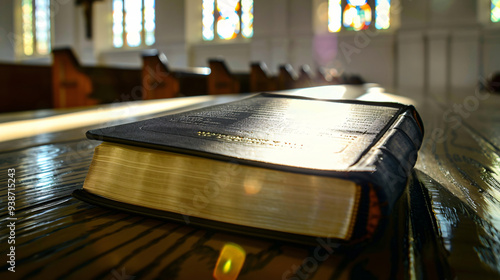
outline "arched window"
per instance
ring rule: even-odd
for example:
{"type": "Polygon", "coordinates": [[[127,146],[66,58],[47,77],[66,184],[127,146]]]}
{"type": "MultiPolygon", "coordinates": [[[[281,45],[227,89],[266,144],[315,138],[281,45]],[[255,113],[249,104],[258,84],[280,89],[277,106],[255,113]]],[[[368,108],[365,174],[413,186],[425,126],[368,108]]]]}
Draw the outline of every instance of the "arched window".
{"type": "Polygon", "coordinates": [[[491,6],[490,17],[492,22],[500,22],[500,0],[491,0],[491,6]]]}
{"type": "Polygon", "coordinates": [[[328,0],[328,30],[331,32],[338,32],[342,30],[347,30],[358,31],[366,29],[373,25],[374,25],[376,29],[388,29],[390,26],[390,9],[391,5],[390,0],[328,0]]]}
{"type": "Polygon", "coordinates": [[[211,41],[215,39],[230,40],[238,37],[249,38],[253,37],[253,0],[203,0],[202,13],[202,36],[204,41],[211,41]]]}
{"type": "Polygon", "coordinates": [[[150,46],[155,43],[155,0],[113,0],[113,46],[116,48],[120,48],[124,46],[133,47],[138,47],[142,45],[150,46]]]}
{"type": "Polygon", "coordinates": [[[22,52],[25,56],[40,55],[46,55],[50,53],[51,45],[50,41],[51,39],[50,33],[51,28],[50,19],[50,0],[22,0],[21,4],[22,28],[22,52]]]}

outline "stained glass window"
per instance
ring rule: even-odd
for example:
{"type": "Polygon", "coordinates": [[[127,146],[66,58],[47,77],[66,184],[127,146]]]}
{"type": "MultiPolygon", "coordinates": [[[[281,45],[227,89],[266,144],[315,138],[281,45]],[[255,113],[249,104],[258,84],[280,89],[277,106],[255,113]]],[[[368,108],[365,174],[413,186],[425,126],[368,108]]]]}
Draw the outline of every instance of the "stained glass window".
{"type": "Polygon", "coordinates": [[[388,29],[390,26],[390,0],[376,0],[375,9],[375,27],[378,29],[388,29]]]}
{"type": "Polygon", "coordinates": [[[155,43],[155,29],[156,28],[155,21],[155,0],[145,0],[144,5],[144,20],[145,38],[145,44],[149,46],[155,43]]]}
{"type": "Polygon", "coordinates": [[[123,0],[114,0],[113,3],[113,43],[114,47],[119,48],[123,46],[123,0]]]}
{"type": "Polygon", "coordinates": [[[241,3],[242,9],[241,7],[242,13],[241,11],[242,32],[242,36],[246,38],[251,38],[253,35],[253,22],[254,18],[253,13],[253,0],[242,0],[241,3]]]}
{"type": "Polygon", "coordinates": [[[340,31],[341,27],[341,17],[342,11],[341,4],[341,0],[329,0],[328,7],[328,28],[330,32],[336,32],[340,31]]]}
{"type": "Polygon", "coordinates": [[[204,40],[213,40],[214,38],[214,11],[215,1],[213,0],[203,0],[202,5],[202,35],[204,40]]]}
{"type": "Polygon", "coordinates": [[[365,29],[371,24],[372,14],[371,8],[369,4],[368,4],[366,0],[348,0],[343,12],[343,23],[344,27],[348,30],[353,30],[357,31],[365,29]]]}
{"type": "Polygon", "coordinates": [[[22,0],[22,18],[23,40],[23,51],[25,55],[32,55],[34,51],[33,45],[34,45],[33,22],[33,17],[32,0],[22,0]]]}
{"type": "Polygon", "coordinates": [[[368,29],[374,21],[375,29],[388,29],[390,26],[390,6],[391,8],[390,0],[328,0],[328,30],[331,32],[339,32],[341,29],[357,31],[368,29]]]}
{"type": "Polygon", "coordinates": [[[500,22],[500,0],[492,0],[491,3],[491,21],[494,22],[500,22]]]}
{"type": "Polygon", "coordinates": [[[253,0],[203,0],[202,23],[202,36],[204,40],[209,41],[214,40],[216,33],[218,39],[229,40],[236,38],[240,36],[244,38],[251,38],[253,35],[253,0]]]}
{"type": "Polygon", "coordinates": [[[120,48],[125,45],[129,47],[137,47],[143,45],[150,46],[155,43],[155,30],[156,26],[155,21],[155,0],[113,0],[113,47],[120,48]]]}
{"type": "Polygon", "coordinates": [[[22,51],[24,55],[29,56],[36,54],[45,55],[49,53],[51,45],[50,42],[50,0],[22,0],[21,3],[22,39],[22,51]]]}

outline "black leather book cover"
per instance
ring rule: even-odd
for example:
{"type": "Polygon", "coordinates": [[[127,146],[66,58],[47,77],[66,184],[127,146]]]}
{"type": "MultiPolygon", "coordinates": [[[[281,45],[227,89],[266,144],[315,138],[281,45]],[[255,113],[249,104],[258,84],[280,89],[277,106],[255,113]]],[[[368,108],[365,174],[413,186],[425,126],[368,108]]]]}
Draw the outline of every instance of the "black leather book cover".
{"type": "MultiPolygon", "coordinates": [[[[285,96],[276,94],[259,94],[238,101],[132,123],[88,131],[87,138],[199,156],[219,160],[292,172],[336,177],[354,181],[363,187],[361,201],[368,201],[369,189],[373,189],[382,207],[382,215],[387,215],[404,190],[407,177],[416,162],[417,153],[423,137],[423,129],[421,120],[413,106],[391,103],[383,103],[352,100],[318,100],[309,98],[285,96]]],[[[369,205],[361,205],[359,213],[362,217],[357,222],[355,232],[364,233],[368,217],[369,205]]]]}

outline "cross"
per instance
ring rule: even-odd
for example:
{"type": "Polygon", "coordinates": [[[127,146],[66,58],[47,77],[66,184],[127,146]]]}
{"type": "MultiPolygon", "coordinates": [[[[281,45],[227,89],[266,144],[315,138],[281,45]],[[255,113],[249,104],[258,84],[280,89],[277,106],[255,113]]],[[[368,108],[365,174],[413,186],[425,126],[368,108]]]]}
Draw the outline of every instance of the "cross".
{"type": "Polygon", "coordinates": [[[84,15],[86,31],[86,37],[89,39],[93,38],[92,37],[92,7],[93,3],[99,1],[103,1],[101,0],[76,0],[76,5],[83,5],[84,11],[84,15]]]}

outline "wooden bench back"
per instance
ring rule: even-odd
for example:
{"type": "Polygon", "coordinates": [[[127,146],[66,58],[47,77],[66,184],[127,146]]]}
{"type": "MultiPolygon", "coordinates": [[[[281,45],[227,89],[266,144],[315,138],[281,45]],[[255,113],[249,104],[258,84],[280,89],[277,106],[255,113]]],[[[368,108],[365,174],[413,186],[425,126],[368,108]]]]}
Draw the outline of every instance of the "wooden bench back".
{"type": "Polygon", "coordinates": [[[149,53],[147,54],[143,54],[142,58],[143,62],[142,72],[143,100],[176,97],[180,90],[180,82],[169,70],[165,55],[149,53]]]}
{"type": "Polygon", "coordinates": [[[164,54],[157,51],[149,51],[143,54],[142,82],[144,90],[144,99],[149,99],[168,98],[180,96],[187,96],[204,95],[208,92],[207,87],[209,71],[207,67],[196,67],[179,70],[170,69],[166,56],[164,54]]]}
{"type": "Polygon", "coordinates": [[[262,62],[255,62],[251,64],[250,81],[250,91],[255,92],[276,91],[278,88],[278,82],[276,77],[274,77],[270,74],[266,64],[262,62]]]}
{"type": "Polygon", "coordinates": [[[308,65],[304,65],[300,67],[298,78],[295,82],[294,87],[297,88],[303,88],[315,86],[314,75],[312,71],[308,65]]]}
{"type": "Polygon", "coordinates": [[[53,108],[63,108],[92,105],[100,103],[106,103],[137,100],[142,99],[141,69],[114,67],[87,67],[81,66],[71,49],[66,48],[62,49],[56,49],[52,51],[53,55],[52,77],[53,85],[53,108]]]}
{"type": "Polygon", "coordinates": [[[236,77],[231,74],[224,61],[219,59],[209,59],[209,65],[211,72],[208,78],[208,94],[213,95],[223,94],[240,93],[240,82],[236,77]]]}
{"type": "Polygon", "coordinates": [[[92,82],[88,76],[83,71],[81,66],[73,53],[70,49],[56,49],[52,51],[53,57],[52,74],[53,108],[64,108],[82,106],[98,104],[97,100],[90,96],[93,89],[92,82]]]}
{"type": "Polygon", "coordinates": [[[284,64],[279,66],[278,85],[278,90],[284,90],[291,89],[295,88],[295,83],[297,79],[297,76],[293,69],[293,67],[289,64],[284,64]]]}

